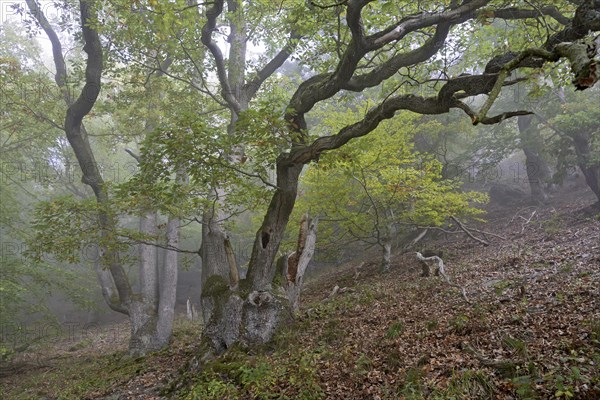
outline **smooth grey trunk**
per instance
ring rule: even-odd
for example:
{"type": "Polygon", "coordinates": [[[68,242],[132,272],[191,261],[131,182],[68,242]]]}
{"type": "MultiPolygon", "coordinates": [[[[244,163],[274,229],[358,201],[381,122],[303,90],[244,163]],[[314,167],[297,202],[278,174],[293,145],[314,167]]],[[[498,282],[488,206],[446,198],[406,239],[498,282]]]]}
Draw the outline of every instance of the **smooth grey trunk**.
{"type": "Polygon", "coordinates": [[[156,329],[157,315],[156,311],[152,305],[147,303],[142,299],[135,298],[129,305],[129,317],[131,328],[130,332],[129,351],[132,356],[143,356],[149,352],[161,349],[163,345],[159,343],[156,329]]]}
{"type": "Polygon", "coordinates": [[[157,213],[151,210],[140,217],[140,233],[149,237],[149,243],[139,243],[139,274],[140,290],[143,301],[148,303],[150,309],[158,310],[158,283],[157,247],[154,243],[150,243],[156,240],[157,234],[157,213]]]}
{"type": "MultiPolygon", "coordinates": [[[[173,323],[175,314],[176,292],[178,276],[178,272],[179,252],[172,250],[166,250],[164,257],[164,263],[159,275],[160,281],[159,306],[158,310],[157,333],[159,342],[166,344],[170,342],[173,329],[173,323]]],[[[166,231],[167,245],[168,248],[177,248],[180,240],[181,223],[179,218],[175,217],[170,217],[167,223],[166,231]]]]}
{"type": "Polygon", "coordinates": [[[102,264],[99,251],[98,246],[92,246],[91,250],[91,254],[86,254],[87,257],[91,257],[93,261],[94,269],[96,273],[97,279],[100,285],[102,295],[105,301],[108,305],[115,303],[118,295],[115,291],[115,286],[113,278],[111,272],[106,268],[102,264]]]}
{"type": "MultiPolygon", "coordinates": [[[[166,225],[166,248],[160,270],[158,269],[157,246],[150,244],[140,244],[140,292],[130,308],[129,312],[131,324],[130,351],[133,355],[141,356],[150,351],[162,349],[170,343],[175,313],[176,294],[179,254],[176,250],[180,239],[180,219],[174,216],[170,216],[166,225]]],[[[150,235],[157,236],[157,218],[156,213],[150,213],[141,217],[140,231],[150,235]]]]}
{"type": "Polygon", "coordinates": [[[389,271],[391,263],[391,251],[392,247],[391,242],[388,240],[381,245],[382,249],[382,259],[381,263],[382,269],[385,272],[389,271]]]}
{"type": "MultiPolygon", "coordinates": [[[[129,348],[131,354],[137,356],[144,356],[147,352],[161,349],[168,345],[172,335],[176,297],[176,289],[178,273],[178,252],[174,250],[165,250],[162,266],[159,272],[157,258],[157,246],[150,244],[140,244],[140,293],[136,296],[129,309],[131,332],[129,348]]],[[[180,237],[180,219],[171,215],[166,226],[166,245],[168,249],[177,248],[180,237]]],[[[150,213],[141,217],[140,229],[143,233],[156,235],[157,219],[155,213],[150,213]]]]}

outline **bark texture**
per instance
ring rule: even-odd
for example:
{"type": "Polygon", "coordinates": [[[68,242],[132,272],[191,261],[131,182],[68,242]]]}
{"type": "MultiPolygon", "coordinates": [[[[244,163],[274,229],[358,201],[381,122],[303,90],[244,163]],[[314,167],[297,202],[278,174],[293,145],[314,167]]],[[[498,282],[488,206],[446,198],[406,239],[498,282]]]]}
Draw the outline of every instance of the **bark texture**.
{"type": "Polygon", "coordinates": [[[284,282],[284,286],[291,309],[294,313],[298,311],[300,302],[300,296],[303,284],[303,279],[307,268],[314,254],[316,242],[318,222],[318,218],[311,219],[308,213],[304,214],[300,223],[300,227],[297,248],[293,253],[288,256],[282,256],[281,265],[284,282]]]}

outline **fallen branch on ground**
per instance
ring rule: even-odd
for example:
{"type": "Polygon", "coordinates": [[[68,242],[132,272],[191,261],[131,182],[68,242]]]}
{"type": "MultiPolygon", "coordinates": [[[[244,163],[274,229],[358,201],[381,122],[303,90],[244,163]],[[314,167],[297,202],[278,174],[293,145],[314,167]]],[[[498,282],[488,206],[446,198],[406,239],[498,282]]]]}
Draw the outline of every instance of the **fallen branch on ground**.
{"type": "Polygon", "coordinates": [[[475,232],[481,234],[485,236],[489,235],[503,240],[506,240],[506,237],[500,235],[485,231],[480,230],[473,228],[468,228],[473,232],[475,232]]]}
{"type": "Polygon", "coordinates": [[[484,245],[484,246],[488,246],[489,244],[490,243],[485,240],[481,239],[472,234],[472,232],[460,221],[459,221],[456,217],[452,216],[450,218],[455,222],[456,222],[460,229],[464,231],[470,238],[484,245]]]}
{"type": "Polygon", "coordinates": [[[525,217],[519,216],[519,217],[525,221],[522,225],[521,234],[524,232],[525,228],[525,226],[529,224],[534,216],[536,215],[537,211],[538,210],[534,210],[531,215],[528,219],[523,218],[525,217]]]}

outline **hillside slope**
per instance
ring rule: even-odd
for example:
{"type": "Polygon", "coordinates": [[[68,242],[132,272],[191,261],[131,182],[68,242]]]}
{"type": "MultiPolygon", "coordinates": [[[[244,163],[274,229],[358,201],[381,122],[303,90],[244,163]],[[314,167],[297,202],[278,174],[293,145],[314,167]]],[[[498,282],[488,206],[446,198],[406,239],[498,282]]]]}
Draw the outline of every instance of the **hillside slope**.
{"type": "Polygon", "coordinates": [[[465,289],[471,304],[465,302],[458,288],[447,285],[440,277],[422,278],[413,253],[397,256],[389,273],[380,273],[376,264],[367,262],[356,279],[357,261],[320,276],[305,291],[303,313],[293,327],[280,335],[275,345],[250,357],[234,351],[202,373],[183,398],[281,398],[378,399],[417,398],[460,399],[563,398],[600,399],[600,225],[598,210],[588,207],[591,198],[579,193],[559,199],[553,206],[497,208],[491,207],[487,222],[479,229],[491,231],[497,236],[487,235],[491,245],[485,247],[461,234],[431,241],[426,245],[443,249],[448,276],[465,289]],[[324,301],[335,286],[341,288],[336,295],[324,301]]]}
{"type": "Polygon", "coordinates": [[[462,234],[430,239],[422,245],[443,250],[446,270],[452,281],[464,287],[470,303],[466,302],[459,289],[434,276],[423,278],[413,252],[395,256],[390,273],[381,273],[374,259],[357,260],[309,279],[303,293],[301,313],[295,322],[281,331],[271,345],[249,351],[232,348],[224,356],[199,367],[197,362],[198,327],[186,322],[178,328],[172,348],[136,361],[126,356],[127,326],[118,327],[119,334],[108,340],[101,334],[78,343],[58,342],[29,356],[37,358],[6,369],[0,378],[2,398],[91,399],[403,399],[510,399],[553,398],[600,399],[600,210],[589,207],[592,197],[583,192],[572,192],[560,198],[552,206],[490,207],[486,223],[477,228],[494,233],[487,236],[490,245],[485,247],[462,234]],[[329,296],[336,285],[339,289],[335,295],[329,296]],[[355,267],[365,262],[358,274],[355,267]]]}

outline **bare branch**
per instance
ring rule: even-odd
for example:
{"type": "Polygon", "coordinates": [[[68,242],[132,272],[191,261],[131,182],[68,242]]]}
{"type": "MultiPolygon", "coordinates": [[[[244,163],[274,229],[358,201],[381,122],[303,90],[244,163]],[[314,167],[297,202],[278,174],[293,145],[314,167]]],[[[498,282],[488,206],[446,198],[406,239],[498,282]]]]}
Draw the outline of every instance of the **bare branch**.
{"type": "Polygon", "coordinates": [[[228,78],[223,55],[218,45],[212,38],[212,34],[217,28],[217,19],[222,14],[224,5],[224,0],[216,0],[211,8],[209,8],[206,12],[207,21],[202,29],[201,41],[208,49],[211,53],[215,62],[217,70],[217,74],[221,88],[221,94],[226,102],[233,111],[238,115],[241,111],[241,107],[233,92],[228,78]]]}
{"type": "Polygon", "coordinates": [[[412,15],[404,18],[391,28],[385,31],[373,35],[369,38],[370,46],[370,50],[380,47],[390,42],[400,40],[408,34],[416,30],[439,24],[448,23],[456,24],[474,17],[474,11],[490,3],[490,0],[475,0],[473,1],[465,2],[460,7],[437,13],[424,13],[412,15]]]}
{"type": "Polygon", "coordinates": [[[139,163],[140,161],[140,156],[135,154],[131,149],[127,148],[123,149],[139,163]]]}
{"type": "Polygon", "coordinates": [[[489,242],[488,242],[473,235],[467,227],[460,221],[459,221],[456,217],[452,216],[450,218],[455,222],[456,222],[460,229],[464,231],[470,238],[484,245],[485,246],[489,246],[489,242]]]}
{"type": "Polygon", "coordinates": [[[274,56],[261,70],[257,72],[257,76],[249,82],[244,85],[244,90],[246,98],[249,99],[253,98],[254,96],[266,79],[270,77],[277,69],[283,65],[283,64],[295,50],[301,38],[300,35],[292,31],[287,42],[277,55],[274,56]]]}

